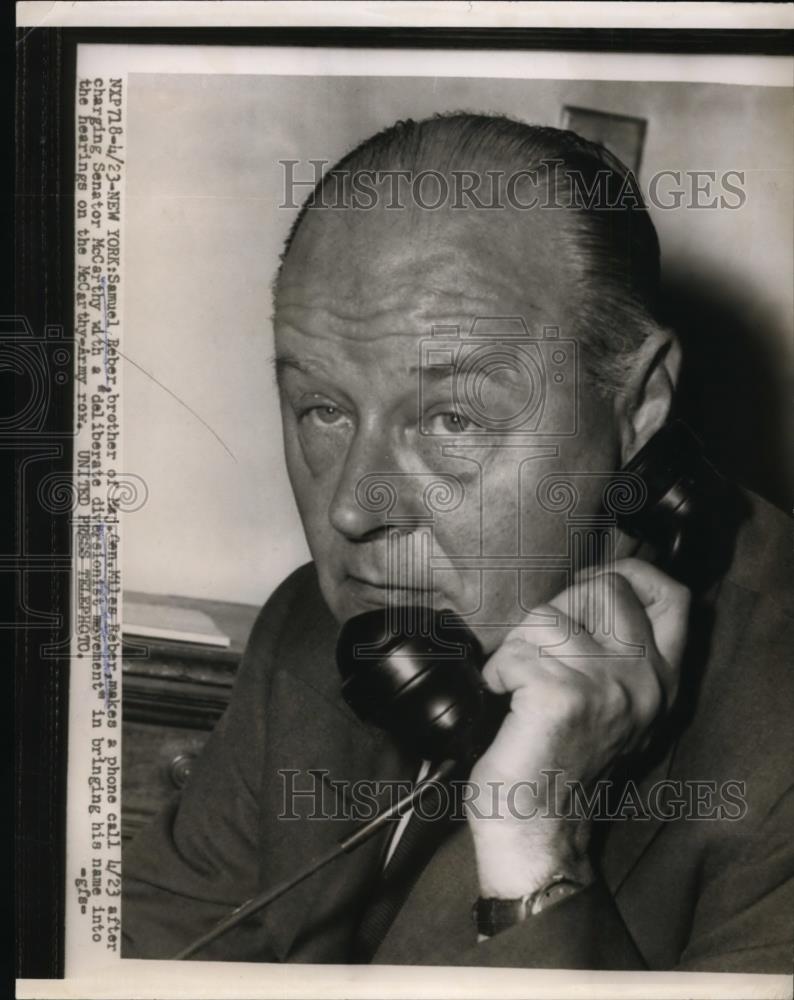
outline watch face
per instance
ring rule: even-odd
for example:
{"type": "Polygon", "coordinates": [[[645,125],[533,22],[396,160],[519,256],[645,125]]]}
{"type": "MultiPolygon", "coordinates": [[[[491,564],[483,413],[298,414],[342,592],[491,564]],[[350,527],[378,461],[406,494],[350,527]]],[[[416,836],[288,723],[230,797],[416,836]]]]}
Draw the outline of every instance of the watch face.
{"type": "Polygon", "coordinates": [[[535,915],[553,906],[564,899],[579,892],[585,886],[566,880],[562,880],[541,890],[534,896],[530,910],[531,915],[535,915]]]}

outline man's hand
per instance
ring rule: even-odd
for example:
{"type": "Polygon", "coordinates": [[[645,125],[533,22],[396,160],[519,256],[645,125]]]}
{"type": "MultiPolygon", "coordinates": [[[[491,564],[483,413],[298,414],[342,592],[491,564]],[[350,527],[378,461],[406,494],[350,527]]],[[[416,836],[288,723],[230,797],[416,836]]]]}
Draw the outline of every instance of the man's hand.
{"type": "Polygon", "coordinates": [[[585,792],[608,773],[617,758],[646,745],[654,722],[671,706],[677,694],[679,666],[685,642],[689,600],[688,590],[651,565],[631,558],[615,563],[613,572],[592,572],[545,605],[536,608],[527,623],[513,630],[485,666],[484,678],[492,691],[511,694],[509,711],[491,746],[475,765],[470,780],[481,792],[466,808],[474,840],[482,895],[514,898],[536,890],[558,871],[588,883],[592,877],[587,856],[589,826],[585,819],[566,818],[568,782],[580,784],[585,792]],[[550,771],[559,772],[552,784],[543,774],[550,771]],[[557,801],[548,802],[549,789],[557,789],[557,801]]]}

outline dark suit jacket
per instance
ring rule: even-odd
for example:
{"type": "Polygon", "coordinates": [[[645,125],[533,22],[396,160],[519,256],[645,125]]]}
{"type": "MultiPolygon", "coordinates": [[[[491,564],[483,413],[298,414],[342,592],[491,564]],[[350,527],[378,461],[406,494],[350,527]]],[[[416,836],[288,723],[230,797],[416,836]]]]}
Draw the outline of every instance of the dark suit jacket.
{"type": "MultiPolygon", "coordinates": [[[[741,820],[643,819],[596,823],[594,849],[599,875],[593,886],[479,945],[469,912],[478,892],[472,842],[465,822],[458,823],[425,868],[374,958],[375,962],[519,967],[790,972],[794,905],[794,794],[791,777],[793,696],[790,538],[787,518],[756,501],[741,534],[731,568],[694,618],[678,711],[650,754],[635,761],[631,775],[645,796],[656,781],[743,781],[748,810],[741,820]]],[[[400,754],[381,733],[360,723],[341,700],[333,654],[337,629],[320,595],[312,565],[294,572],[269,600],[254,626],[229,709],[213,734],[187,789],[157,821],[136,838],[125,857],[123,915],[124,957],[168,958],[235,906],[311,859],[352,829],[352,821],[307,818],[311,803],[304,803],[302,819],[282,819],[285,780],[278,771],[300,772],[293,784],[306,788],[313,768],[328,782],[412,778],[417,762],[400,754]]],[[[224,960],[346,963],[353,929],[377,875],[386,835],[328,867],[196,956],[224,960]]]]}

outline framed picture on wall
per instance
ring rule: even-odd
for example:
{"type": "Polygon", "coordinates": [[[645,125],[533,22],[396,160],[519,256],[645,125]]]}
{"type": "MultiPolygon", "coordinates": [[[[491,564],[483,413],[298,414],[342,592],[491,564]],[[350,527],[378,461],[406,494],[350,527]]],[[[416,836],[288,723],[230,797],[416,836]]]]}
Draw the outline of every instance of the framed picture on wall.
{"type": "Polygon", "coordinates": [[[619,157],[635,173],[639,172],[647,124],[646,120],[625,115],[618,115],[586,108],[565,106],[562,110],[561,126],[602,145],[619,157]]]}
{"type": "Polygon", "coordinates": [[[227,996],[561,995],[584,987],[588,996],[731,996],[751,979],[755,996],[779,995],[789,959],[780,933],[794,872],[782,841],[789,675],[779,661],[784,630],[775,617],[789,489],[784,413],[792,304],[790,38],[778,16],[734,4],[730,31],[702,22],[679,30],[626,23],[565,27],[558,5],[483,10],[305,5],[184,6],[176,25],[156,3],[132,26],[101,5],[55,12],[65,23],[41,26],[37,6],[21,4],[18,53],[18,300],[5,340],[30,391],[12,429],[24,448],[17,479],[43,550],[19,552],[22,725],[20,996],[60,995],[227,996]],[[49,732],[47,787],[32,733],[49,732]]]}

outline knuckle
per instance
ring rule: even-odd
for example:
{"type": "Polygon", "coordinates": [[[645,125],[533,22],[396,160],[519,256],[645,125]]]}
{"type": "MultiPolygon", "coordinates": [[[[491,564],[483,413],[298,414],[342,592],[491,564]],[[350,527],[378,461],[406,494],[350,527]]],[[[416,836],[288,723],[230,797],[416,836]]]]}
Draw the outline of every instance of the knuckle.
{"type": "Polygon", "coordinates": [[[677,614],[682,614],[686,612],[691,600],[691,591],[686,585],[670,577],[666,577],[661,592],[661,599],[660,603],[662,608],[677,614]]]}
{"type": "Polygon", "coordinates": [[[682,610],[686,610],[691,602],[691,590],[683,584],[677,581],[673,581],[671,599],[673,604],[678,608],[682,610]]]}
{"type": "Polygon", "coordinates": [[[555,709],[555,713],[559,721],[570,723],[578,722],[586,713],[589,701],[585,692],[580,686],[566,685],[560,687],[555,709]]]}
{"type": "Polygon", "coordinates": [[[525,655],[528,650],[528,641],[521,635],[514,632],[509,635],[502,644],[501,649],[507,655],[515,657],[525,655]]]}
{"type": "Polygon", "coordinates": [[[489,686],[493,687],[499,680],[501,663],[497,653],[488,660],[482,671],[482,678],[489,686]]]}
{"type": "Polygon", "coordinates": [[[609,714],[614,717],[621,717],[626,715],[630,711],[631,703],[631,697],[624,683],[616,678],[607,682],[605,690],[605,699],[609,710],[609,714]]]}
{"type": "Polygon", "coordinates": [[[483,680],[490,684],[495,678],[497,669],[494,663],[494,657],[493,657],[487,661],[483,667],[481,673],[483,680]]]}
{"type": "Polygon", "coordinates": [[[613,595],[619,598],[625,597],[633,592],[630,584],[626,578],[621,574],[613,571],[606,574],[606,581],[613,595]]]}
{"type": "Polygon", "coordinates": [[[534,647],[526,639],[519,635],[509,636],[488,660],[482,670],[482,676],[487,685],[492,688],[511,687],[522,684],[531,674],[531,669],[534,647]]]}
{"type": "Polygon", "coordinates": [[[633,592],[631,585],[625,576],[619,573],[613,572],[612,577],[613,577],[614,585],[619,592],[626,593],[633,592]]]}
{"type": "Polygon", "coordinates": [[[659,677],[653,669],[649,669],[639,690],[637,701],[639,717],[643,723],[649,723],[655,719],[665,699],[664,690],[659,677]]]}

